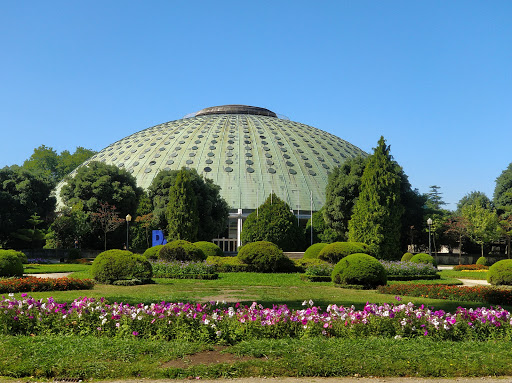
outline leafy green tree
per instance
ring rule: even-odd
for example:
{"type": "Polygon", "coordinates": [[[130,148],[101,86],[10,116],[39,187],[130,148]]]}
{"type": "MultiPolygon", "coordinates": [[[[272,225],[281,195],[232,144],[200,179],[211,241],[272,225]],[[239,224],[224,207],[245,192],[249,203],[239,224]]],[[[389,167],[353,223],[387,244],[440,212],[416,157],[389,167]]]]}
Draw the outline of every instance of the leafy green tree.
{"type": "Polygon", "coordinates": [[[481,204],[481,200],[476,199],[473,203],[462,205],[462,216],[467,222],[467,231],[470,238],[481,247],[481,256],[484,256],[484,245],[499,238],[499,218],[494,209],[485,207],[481,204]]]}
{"type": "Polygon", "coordinates": [[[505,206],[510,208],[507,210],[512,210],[512,162],[507,167],[496,180],[496,184],[493,197],[494,204],[500,209],[503,209],[505,206]]]}
{"type": "Polygon", "coordinates": [[[512,215],[502,214],[499,219],[499,231],[501,235],[501,236],[505,238],[507,243],[507,258],[511,259],[511,248],[512,226],[512,215]]]}
{"type": "Polygon", "coordinates": [[[462,264],[462,250],[463,240],[468,237],[468,229],[469,223],[465,217],[461,216],[453,216],[448,219],[445,223],[445,230],[448,235],[454,237],[458,242],[459,265],[462,264]]]}
{"type": "Polygon", "coordinates": [[[144,191],[140,199],[133,225],[130,226],[130,237],[131,241],[130,248],[139,249],[146,249],[151,247],[150,234],[153,229],[157,229],[157,226],[154,220],[153,207],[146,191],[144,191]]]}
{"type": "Polygon", "coordinates": [[[100,206],[96,212],[92,212],[91,215],[94,222],[100,227],[104,237],[104,249],[106,252],[107,246],[107,233],[115,231],[125,220],[119,217],[119,213],[114,205],[111,205],[106,202],[100,204],[100,206]]]}
{"type": "Polygon", "coordinates": [[[337,232],[342,238],[342,240],[346,239],[346,235],[348,230],[348,223],[353,213],[353,207],[360,191],[361,179],[366,163],[366,158],[360,157],[355,157],[344,162],[340,167],[336,168],[329,174],[328,183],[326,189],[326,201],[323,211],[323,216],[328,227],[337,232]]]}
{"type": "Polygon", "coordinates": [[[62,180],[64,177],[70,173],[80,165],[97,153],[95,151],[81,147],[77,147],[74,153],[72,154],[67,150],[62,151],[59,156],[58,161],[57,167],[58,181],[62,180]]]}
{"type": "Polygon", "coordinates": [[[75,176],[67,179],[67,183],[61,188],[61,196],[63,201],[66,206],[71,207],[81,202],[85,212],[97,212],[102,204],[107,203],[112,206],[116,206],[118,211],[122,217],[128,214],[132,214],[136,211],[139,199],[142,193],[142,189],[137,187],[135,178],[124,169],[119,168],[116,166],[93,161],[86,166],[78,168],[75,176]]]}
{"type": "Polygon", "coordinates": [[[51,196],[52,187],[44,180],[23,169],[16,167],[0,169],[0,244],[5,247],[19,248],[23,247],[24,242],[12,236],[17,230],[26,228],[27,221],[34,214],[40,217],[44,222],[39,229],[46,229],[49,221],[51,220],[55,206],[55,198],[51,196]]]}
{"type": "Polygon", "coordinates": [[[371,246],[377,257],[383,259],[396,259],[400,254],[400,242],[401,220],[404,209],[400,200],[401,177],[390,154],[390,149],[382,136],[373,152],[369,158],[364,170],[361,180],[361,191],[354,207],[354,212],[349,223],[349,241],[356,242],[362,242],[371,246]]]}
{"type": "Polygon", "coordinates": [[[461,215],[464,206],[469,205],[477,204],[486,209],[490,209],[493,205],[490,199],[486,195],[485,193],[478,191],[473,191],[463,196],[457,204],[457,213],[461,215]]]}
{"type": "Polygon", "coordinates": [[[304,246],[304,238],[303,229],[297,225],[297,221],[288,204],[279,198],[276,194],[272,193],[258,209],[250,214],[244,222],[241,234],[241,240],[244,245],[251,242],[264,241],[272,242],[284,251],[292,251],[303,250],[304,246]]]}
{"type": "Polygon", "coordinates": [[[342,235],[338,232],[330,228],[327,224],[324,218],[325,214],[325,210],[326,206],[325,205],[318,211],[313,213],[313,217],[308,220],[306,226],[305,233],[305,237],[310,240],[306,240],[307,244],[310,241],[311,233],[311,227],[313,224],[313,243],[317,243],[319,242],[326,243],[330,243],[338,241],[342,241],[345,239],[345,235],[342,235]]]}
{"type": "Polygon", "coordinates": [[[438,211],[442,209],[442,206],[446,205],[446,203],[442,198],[442,194],[444,194],[440,192],[440,186],[436,185],[429,186],[430,190],[430,191],[426,193],[427,199],[426,203],[427,207],[428,208],[432,210],[438,211]]]}
{"type": "Polygon", "coordinates": [[[46,230],[36,227],[44,222],[37,214],[33,214],[27,221],[28,228],[26,227],[17,229],[12,235],[13,237],[18,239],[22,241],[27,244],[29,248],[36,248],[42,246],[45,238],[46,230]]]}
{"type": "Polygon", "coordinates": [[[197,241],[198,228],[199,222],[199,213],[197,205],[197,198],[194,192],[190,172],[185,169],[181,169],[177,174],[175,182],[169,191],[169,201],[167,204],[166,217],[168,225],[167,228],[168,233],[167,237],[168,241],[177,240],[184,240],[192,242],[197,241]]]}
{"type": "MultiPolygon", "coordinates": [[[[229,207],[226,201],[220,196],[220,187],[214,184],[212,180],[200,176],[195,169],[186,169],[180,171],[185,171],[189,173],[192,187],[197,198],[197,209],[199,213],[199,220],[197,237],[199,241],[209,241],[218,236],[226,229],[228,221],[229,207]]],[[[166,208],[169,201],[169,192],[171,187],[175,184],[177,175],[179,171],[164,171],[159,172],[148,189],[148,194],[153,206],[153,219],[157,227],[164,228],[168,226],[166,215],[166,208]]]]}

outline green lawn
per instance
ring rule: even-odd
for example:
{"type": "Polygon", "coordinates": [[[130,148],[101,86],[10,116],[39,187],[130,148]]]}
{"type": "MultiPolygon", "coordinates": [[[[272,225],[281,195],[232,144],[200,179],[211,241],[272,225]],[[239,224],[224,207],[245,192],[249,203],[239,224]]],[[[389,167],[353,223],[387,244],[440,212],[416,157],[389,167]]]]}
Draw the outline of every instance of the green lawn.
{"type": "Polygon", "coordinates": [[[89,271],[91,266],[90,264],[77,264],[59,263],[54,264],[30,264],[24,265],[24,274],[39,274],[73,272],[85,272],[90,279],[89,271]]]}

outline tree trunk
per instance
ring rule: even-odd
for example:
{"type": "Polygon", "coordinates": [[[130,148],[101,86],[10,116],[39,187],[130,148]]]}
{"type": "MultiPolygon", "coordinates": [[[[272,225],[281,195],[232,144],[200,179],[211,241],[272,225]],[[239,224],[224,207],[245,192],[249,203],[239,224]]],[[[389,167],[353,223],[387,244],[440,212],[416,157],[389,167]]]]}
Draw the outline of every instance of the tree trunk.
{"type": "Polygon", "coordinates": [[[484,257],[484,244],[482,241],[481,246],[481,256],[484,257]]]}
{"type": "Polygon", "coordinates": [[[107,249],[107,234],[108,233],[104,232],[104,251],[108,250],[107,249]]]}

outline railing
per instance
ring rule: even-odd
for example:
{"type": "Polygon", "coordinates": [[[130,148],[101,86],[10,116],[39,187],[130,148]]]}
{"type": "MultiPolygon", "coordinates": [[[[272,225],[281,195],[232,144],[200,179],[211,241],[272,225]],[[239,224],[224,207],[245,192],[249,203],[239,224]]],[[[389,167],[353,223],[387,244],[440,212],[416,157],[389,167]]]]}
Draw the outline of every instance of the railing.
{"type": "Polygon", "coordinates": [[[237,251],[237,239],[229,238],[216,238],[212,240],[213,243],[220,247],[223,252],[228,253],[236,253],[237,251]]]}

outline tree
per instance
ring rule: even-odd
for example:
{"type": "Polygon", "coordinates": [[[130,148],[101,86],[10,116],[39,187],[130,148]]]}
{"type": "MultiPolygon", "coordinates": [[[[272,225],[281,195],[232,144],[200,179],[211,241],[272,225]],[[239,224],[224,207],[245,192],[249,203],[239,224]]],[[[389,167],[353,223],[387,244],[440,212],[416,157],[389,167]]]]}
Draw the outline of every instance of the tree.
{"type": "Polygon", "coordinates": [[[311,233],[311,226],[313,226],[313,243],[323,242],[324,243],[330,243],[338,241],[342,241],[346,239],[346,235],[341,235],[339,232],[334,230],[328,226],[324,218],[326,205],[325,205],[318,211],[313,213],[313,217],[308,220],[306,225],[305,232],[305,237],[310,239],[311,233]]]}
{"type": "Polygon", "coordinates": [[[272,193],[258,209],[250,214],[244,222],[241,234],[241,240],[243,244],[260,241],[265,241],[272,242],[285,251],[292,251],[303,250],[304,246],[304,239],[303,230],[297,225],[297,221],[288,204],[279,198],[276,194],[272,193]]]}
{"type": "Polygon", "coordinates": [[[496,180],[496,184],[493,197],[493,201],[496,207],[501,210],[509,212],[512,212],[512,162],[507,167],[496,180]]]}
{"type": "Polygon", "coordinates": [[[79,202],[83,203],[83,208],[85,212],[95,212],[99,211],[101,205],[105,203],[116,206],[121,216],[132,214],[136,211],[139,198],[142,193],[142,189],[137,187],[135,178],[124,169],[119,168],[116,166],[93,161],[86,166],[79,167],[74,177],[68,178],[66,183],[61,190],[61,196],[63,201],[66,206],[71,207],[79,202]]]}
{"type": "Polygon", "coordinates": [[[499,220],[498,216],[494,210],[481,205],[481,201],[477,199],[472,204],[466,204],[462,206],[462,215],[467,222],[467,230],[470,238],[481,246],[481,256],[484,256],[484,244],[490,242],[499,238],[498,224],[499,220]]]}
{"type": "Polygon", "coordinates": [[[490,199],[486,195],[485,193],[478,191],[473,191],[463,196],[457,204],[457,213],[462,213],[464,206],[469,205],[477,204],[486,209],[490,209],[493,205],[490,199]]]}
{"type": "Polygon", "coordinates": [[[349,241],[366,243],[372,247],[377,257],[383,259],[392,259],[397,258],[400,252],[400,243],[401,221],[403,210],[400,199],[401,179],[391,155],[390,150],[383,137],[381,137],[373,153],[369,158],[364,170],[361,180],[361,191],[354,207],[354,212],[349,223],[349,241]]]}
{"type": "MultiPolygon", "coordinates": [[[[226,201],[220,195],[220,187],[214,184],[212,180],[201,177],[195,169],[182,169],[181,171],[188,172],[190,177],[192,187],[197,199],[197,208],[199,215],[199,220],[197,236],[198,240],[203,241],[209,241],[217,237],[226,229],[228,221],[229,207],[226,201]]],[[[164,170],[159,172],[148,189],[148,194],[153,206],[154,221],[158,228],[166,228],[168,225],[166,217],[166,207],[169,201],[169,190],[176,182],[177,175],[180,171],[166,171],[164,170]]]]}
{"type": "Polygon", "coordinates": [[[124,221],[123,219],[119,217],[119,213],[114,205],[111,205],[106,202],[100,204],[100,206],[96,212],[92,212],[93,221],[97,223],[101,229],[104,235],[104,249],[106,252],[107,246],[107,233],[111,232],[117,229],[124,221]]]}
{"type": "Polygon", "coordinates": [[[442,196],[443,193],[439,192],[441,186],[433,185],[429,187],[430,191],[426,193],[427,200],[426,202],[427,208],[438,211],[441,210],[442,206],[446,205],[446,202],[443,201],[442,196]]]}
{"type": "Polygon", "coordinates": [[[167,205],[166,216],[167,221],[168,241],[175,240],[186,240],[192,242],[197,241],[197,237],[199,220],[199,212],[197,206],[197,198],[194,192],[190,172],[185,169],[183,169],[177,173],[175,184],[169,189],[169,201],[167,205]]]}
{"type": "Polygon", "coordinates": [[[130,235],[131,243],[130,248],[139,249],[146,249],[151,247],[150,237],[150,231],[157,228],[157,227],[154,221],[153,207],[149,198],[146,192],[144,192],[140,199],[136,214],[135,221],[136,224],[130,226],[130,235]]]}
{"type": "Polygon", "coordinates": [[[323,216],[328,227],[337,232],[341,237],[346,238],[348,229],[348,223],[352,215],[354,203],[358,196],[361,183],[361,179],[366,163],[366,158],[360,157],[355,157],[344,162],[340,167],[336,168],[329,174],[328,183],[326,189],[326,202],[323,209],[323,216]]]}
{"type": "Polygon", "coordinates": [[[463,239],[468,237],[468,228],[469,224],[466,218],[462,216],[456,216],[448,219],[448,220],[445,224],[445,230],[447,234],[455,236],[458,242],[459,264],[461,264],[462,248],[463,239]]]}
{"type": "Polygon", "coordinates": [[[502,236],[506,238],[507,244],[507,258],[511,259],[511,248],[512,226],[512,215],[501,214],[498,225],[499,231],[502,236]]]}
{"type": "Polygon", "coordinates": [[[57,166],[58,181],[62,180],[66,176],[80,165],[97,153],[95,151],[81,147],[77,147],[74,153],[72,154],[67,150],[62,151],[59,156],[57,166]]]}
{"type": "Polygon", "coordinates": [[[35,213],[27,220],[28,228],[20,228],[13,232],[12,236],[28,244],[29,247],[32,248],[40,247],[45,239],[45,234],[46,234],[44,229],[39,229],[37,226],[45,222],[35,213]]]}

